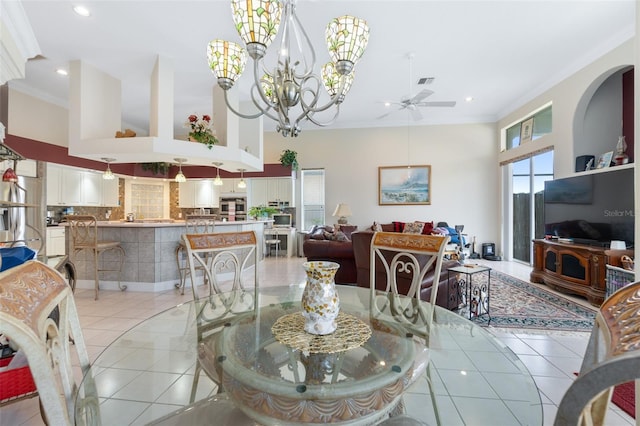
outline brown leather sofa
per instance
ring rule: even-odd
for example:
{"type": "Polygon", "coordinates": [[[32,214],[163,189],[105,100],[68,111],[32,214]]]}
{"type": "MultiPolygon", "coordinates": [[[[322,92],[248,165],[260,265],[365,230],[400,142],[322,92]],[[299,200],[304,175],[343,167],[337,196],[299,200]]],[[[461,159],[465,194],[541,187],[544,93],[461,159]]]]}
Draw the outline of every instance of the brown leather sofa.
{"type": "MultiPolygon", "coordinates": [[[[373,231],[361,231],[351,234],[353,250],[357,272],[357,285],[361,287],[370,287],[370,248],[373,231]]],[[[455,289],[456,281],[455,275],[451,273],[451,279],[448,280],[447,269],[461,265],[457,260],[444,260],[442,266],[439,282],[438,292],[436,300],[436,304],[451,310],[458,307],[457,293],[455,289]]],[[[423,281],[420,292],[420,299],[429,301],[430,297],[434,276],[434,271],[430,270],[426,275],[423,281]]],[[[380,269],[376,266],[376,288],[384,291],[386,283],[386,275],[380,263],[380,269]]],[[[403,280],[401,273],[398,283],[399,291],[406,294],[410,286],[410,278],[408,274],[403,280]]]]}
{"type": "MultiPolygon", "coordinates": [[[[334,229],[330,226],[320,226],[313,229],[306,235],[303,244],[303,251],[308,261],[329,261],[339,263],[340,267],[337,272],[335,278],[335,282],[339,284],[346,284],[355,285],[357,278],[355,259],[351,241],[340,241],[328,239],[324,237],[325,233],[331,233],[334,229]]],[[[357,227],[353,226],[352,229],[345,229],[348,238],[357,227]]]]}

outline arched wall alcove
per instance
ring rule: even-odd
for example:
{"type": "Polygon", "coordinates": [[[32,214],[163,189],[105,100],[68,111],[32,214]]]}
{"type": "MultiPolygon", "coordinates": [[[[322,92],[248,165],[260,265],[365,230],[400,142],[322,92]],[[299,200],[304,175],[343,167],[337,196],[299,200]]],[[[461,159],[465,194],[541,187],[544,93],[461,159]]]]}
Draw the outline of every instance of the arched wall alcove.
{"type": "MultiPolygon", "coordinates": [[[[577,105],[573,123],[573,150],[576,157],[583,155],[594,155],[596,161],[601,154],[610,151],[614,151],[618,140],[621,135],[626,135],[627,145],[632,146],[631,140],[633,136],[633,124],[629,123],[623,128],[623,117],[629,117],[625,112],[625,108],[633,108],[633,65],[626,65],[611,69],[594,80],[584,93],[577,105]],[[631,105],[627,106],[625,99],[630,94],[631,105]],[[629,85],[629,75],[632,79],[629,85]],[[631,135],[624,134],[629,132],[629,127],[631,135]],[[627,91],[632,92],[624,96],[627,91]]],[[[628,148],[627,155],[631,153],[628,148]]],[[[630,160],[634,157],[630,154],[630,160]]],[[[629,115],[633,119],[633,114],[629,115]]]]}

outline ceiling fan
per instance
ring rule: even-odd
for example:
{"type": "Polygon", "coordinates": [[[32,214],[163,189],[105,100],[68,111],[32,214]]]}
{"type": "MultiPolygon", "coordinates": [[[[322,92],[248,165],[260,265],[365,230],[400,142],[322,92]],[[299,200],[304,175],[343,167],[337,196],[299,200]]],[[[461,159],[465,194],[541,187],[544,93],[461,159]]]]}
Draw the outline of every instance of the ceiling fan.
{"type": "Polygon", "coordinates": [[[394,112],[404,110],[408,110],[415,121],[420,120],[423,118],[420,108],[425,107],[452,107],[456,105],[456,101],[422,101],[436,92],[428,89],[424,89],[412,97],[402,99],[398,102],[387,102],[386,105],[399,105],[397,109],[390,111],[376,118],[379,119],[383,118],[394,112]]]}
{"type": "MultiPolygon", "coordinates": [[[[376,118],[381,119],[391,114],[391,113],[403,110],[408,110],[414,121],[422,120],[423,116],[419,108],[426,107],[452,107],[456,105],[456,101],[425,101],[423,100],[435,93],[434,91],[428,89],[424,89],[412,97],[404,97],[398,102],[385,102],[385,106],[388,107],[391,105],[399,105],[397,109],[389,111],[376,118]]],[[[409,93],[411,93],[412,71],[412,63],[415,55],[412,51],[407,56],[409,63],[409,93]]],[[[428,81],[429,83],[433,82],[433,78],[429,78],[420,80],[418,84],[423,84],[428,81]]]]}

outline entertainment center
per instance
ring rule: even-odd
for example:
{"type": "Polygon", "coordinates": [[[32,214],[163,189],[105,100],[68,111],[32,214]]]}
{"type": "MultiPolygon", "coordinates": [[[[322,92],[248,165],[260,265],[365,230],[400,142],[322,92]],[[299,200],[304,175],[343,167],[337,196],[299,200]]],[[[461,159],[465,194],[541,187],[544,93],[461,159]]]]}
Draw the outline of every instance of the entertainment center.
{"type": "Polygon", "coordinates": [[[586,172],[572,177],[545,182],[544,201],[544,238],[533,240],[533,267],[530,278],[532,282],[544,283],[555,289],[582,296],[595,305],[600,305],[604,301],[606,290],[606,265],[614,263],[609,257],[634,256],[635,217],[634,212],[634,175],[633,164],[604,171],[586,172]],[[623,246],[628,250],[609,250],[612,240],[623,246]]]}
{"type": "MultiPolygon", "coordinates": [[[[582,296],[586,298],[591,304],[599,306],[604,300],[606,289],[606,264],[611,264],[608,247],[599,247],[580,244],[566,243],[543,239],[535,239],[533,243],[533,267],[530,277],[531,282],[543,283],[554,289],[582,296]]],[[[633,256],[634,250],[617,250],[615,255],[620,256],[624,255],[633,256]]]]}

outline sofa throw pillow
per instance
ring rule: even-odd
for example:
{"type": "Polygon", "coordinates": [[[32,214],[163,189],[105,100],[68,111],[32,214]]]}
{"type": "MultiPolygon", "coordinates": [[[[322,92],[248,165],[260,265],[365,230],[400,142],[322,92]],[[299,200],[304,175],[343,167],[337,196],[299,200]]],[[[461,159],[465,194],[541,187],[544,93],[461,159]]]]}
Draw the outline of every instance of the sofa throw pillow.
{"type": "Polygon", "coordinates": [[[392,221],[393,227],[394,227],[393,232],[403,232],[403,231],[405,224],[404,222],[400,222],[394,221],[393,223],[392,221]]]}
{"type": "Polygon", "coordinates": [[[403,233],[414,234],[421,234],[423,230],[424,224],[425,223],[419,222],[415,222],[411,223],[406,223],[404,226],[403,233]]]}
{"type": "Polygon", "coordinates": [[[335,234],[334,232],[331,239],[334,241],[338,241],[342,242],[346,241],[350,241],[350,240],[344,232],[340,231],[336,231],[335,234]]]}
{"type": "Polygon", "coordinates": [[[434,225],[433,221],[429,222],[425,222],[417,221],[415,222],[423,223],[423,227],[422,234],[427,235],[431,235],[433,231],[434,227],[434,225]]]}
{"type": "Polygon", "coordinates": [[[335,232],[339,231],[344,233],[349,240],[351,239],[351,234],[356,231],[358,227],[355,225],[338,224],[336,225],[335,226],[335,232]]]}

